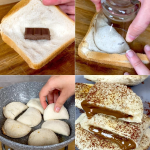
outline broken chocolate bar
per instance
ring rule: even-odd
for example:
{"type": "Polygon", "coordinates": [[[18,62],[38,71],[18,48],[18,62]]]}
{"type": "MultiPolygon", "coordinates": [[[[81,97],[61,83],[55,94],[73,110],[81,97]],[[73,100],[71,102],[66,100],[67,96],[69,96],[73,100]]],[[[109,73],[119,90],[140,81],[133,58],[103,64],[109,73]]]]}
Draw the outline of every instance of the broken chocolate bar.
{"type": "Polygon", "coordinates": [[[50,40],[50,32],[48,28],[27,28],[25,29],[25,33],[24,37],[25,39],[34,40],[50,40]]]}

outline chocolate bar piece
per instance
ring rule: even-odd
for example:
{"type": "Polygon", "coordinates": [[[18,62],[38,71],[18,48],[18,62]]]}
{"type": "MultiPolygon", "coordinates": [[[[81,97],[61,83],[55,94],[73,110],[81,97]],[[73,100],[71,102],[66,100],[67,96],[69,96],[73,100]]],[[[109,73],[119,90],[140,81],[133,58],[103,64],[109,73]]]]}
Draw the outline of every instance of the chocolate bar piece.
{"type": "Polygon", "coordinates": [[[50,32],[48,28],[27,28],[25,29],[25,33],[24,37],[25,39],[34,40],[50,40],[50,32]]]}

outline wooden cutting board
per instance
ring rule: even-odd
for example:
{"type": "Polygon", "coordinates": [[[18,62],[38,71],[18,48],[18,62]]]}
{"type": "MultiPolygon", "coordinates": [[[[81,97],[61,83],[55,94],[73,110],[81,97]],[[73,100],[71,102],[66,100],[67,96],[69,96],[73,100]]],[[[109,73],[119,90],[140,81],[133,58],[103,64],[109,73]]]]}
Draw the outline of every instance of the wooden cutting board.
{"type": "Polygon", "coordinates": [[[19,1],[21,0],[1,0],[0,3],[0,5],[9,4],[14,3],[19,1]]]}
{"type": "MultiPolygon", "coordinates": [[[[76,46],[75,44],[76,50],[76,75],[122,75],[125,73],[123,72],[128,72],[133,75],[137,73],[132,69],[110,65],[102,64],[85,60],[78,56],[78,45],[79,45],[86,34],[90,24],[92,18],[96,11],[95,8],[94,4],[89,0],[76,0],[76,46]]],[[[149,64],[148,67],[150,68],[149,64]]],[[[150,28],[149,29],[150,31],[150,28]]]]}
{"type": "MultiPolygon", "coordinates": [[[[22,59],[22,57],[6,44],[3,42],[1,36],[0,37],[0,75],[67,75],[71,75],[75,73],[75,67],[74,63],[75,59],[74,58],[74,49],[75,45],[74,43],[72,44],[61,53],[57,56],[50,62],[42,68],[38,70],[34,70],[30,68],[29,67],[27,63],[22,59]]],[[[14,4],[0,5],[0,23],[1,21],[1,20],[7,13],[16,3],[12,3],[14,4]]]]}

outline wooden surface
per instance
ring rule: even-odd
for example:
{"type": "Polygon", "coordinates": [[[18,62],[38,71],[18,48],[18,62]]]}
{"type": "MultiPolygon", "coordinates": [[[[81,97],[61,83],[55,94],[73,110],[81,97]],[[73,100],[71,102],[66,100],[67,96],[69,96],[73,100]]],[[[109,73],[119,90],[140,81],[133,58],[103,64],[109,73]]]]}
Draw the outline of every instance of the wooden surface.
{"type": "MultiPolygon", "coordinates": [[[[87,32],[88,29],[92,18],[95,13],[95,7],[93,3],[89,0],[76,0],[76,46],[75,44],[76,50],[76,74],[79,75],[116,75],[122,75],[125,73],[123,72],[128,72],[131,74],[136,74],[136,72],[132,69],[110,65],[97,63],[95,62],[85,60],[80,57],[79,58],[78,51],[78,46],[84,37],[87,32]]],[[[148,37],[147,39],[149,39],[148,37]]],[[[150,37],[150,34],[149,35],[150,37]]],[[[150,69],[150,66],[149,67],[150,69]]]]}
{"type": "MultiPolygon", "coordinates": [[[[74,56],[74,48],[75,44],[74,43],[67,48],[60,54],[57,56],[50,62],[42,68],[38,70],[34,70],[30,68],[29,67],[25,61],[12,49],[6,44],[2,41],[1,36],[0,37],[0,75],[64,75],[66,74],[71,75],[75,73],[75,69],[74,62],[75,61],[74,56]]],[[[1,20],[6,14],[15,4],[14,2],[13,4],[9,4],[1,6],[0,7],[0,23],[1,21],[1,20]]]]}

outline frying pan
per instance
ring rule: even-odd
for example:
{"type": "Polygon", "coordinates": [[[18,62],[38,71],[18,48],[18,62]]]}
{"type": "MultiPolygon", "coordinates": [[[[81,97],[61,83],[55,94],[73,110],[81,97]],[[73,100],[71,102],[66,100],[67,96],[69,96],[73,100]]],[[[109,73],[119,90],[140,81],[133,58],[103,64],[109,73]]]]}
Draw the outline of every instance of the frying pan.
{"type": "MultiPolygon", "coordinates": [[[[27,145],[29,134],[37,129],[41,128],[41,126],[44,121],[43,121],[37,126],[32,128],[31,132],[26,136],[22,138],[14,139],[7,136],[3,134],[1,129],[0,130],[0,141],[10,147],[16,150],[57,150],[62,148],[66,146],[75,139],[75,97],[73,96],[69,98],[64,105],[68,111],[69,113],[70,119],[68,120],[63,120],[69,124],[71,130],[71,134],[68,137],[57,134],[58,137],[60,142],[61,143],[53,145],[45,146],[31,146],[27,145]]],[[[0,90],[0,128],[2,128],[3,125],[6,119],[3,114],[3,107],[7,105],[8,103],[16,101],[21,102],[25,104],[32,98],[37,98],[39,97],[39,93],[42,87],[44,86],[45,82],[23,82],[25,83],[20,83],[4,88],[0,90]]]]}

